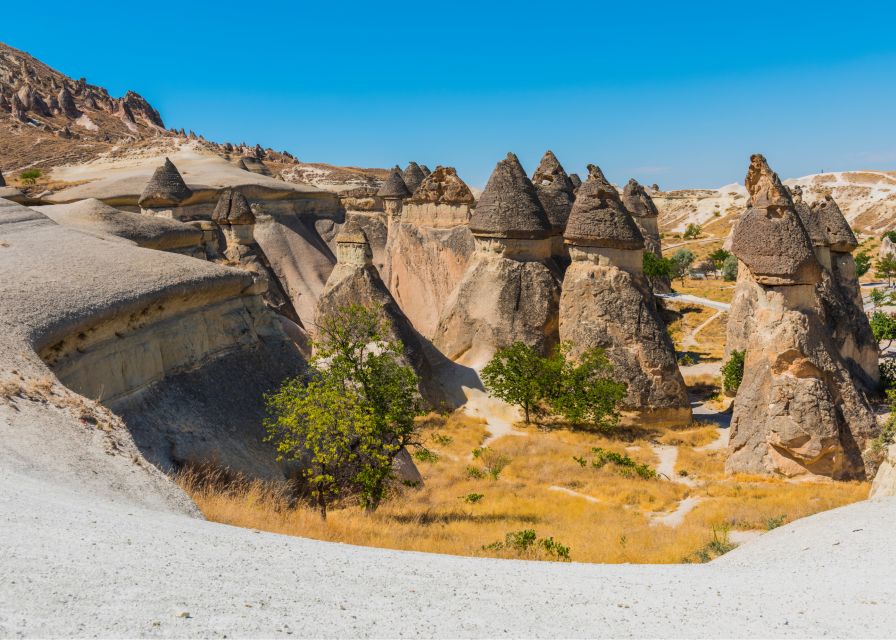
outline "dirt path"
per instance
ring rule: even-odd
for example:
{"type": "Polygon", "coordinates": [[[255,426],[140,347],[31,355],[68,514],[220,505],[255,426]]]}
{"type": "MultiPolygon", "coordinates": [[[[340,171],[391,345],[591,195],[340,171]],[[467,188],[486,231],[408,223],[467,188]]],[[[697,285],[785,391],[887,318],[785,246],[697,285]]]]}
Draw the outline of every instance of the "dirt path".
{"type": "Polygon", "coordinates": [[[497,398],[489,396],[487,392],[477,389],[464,387],[464,392],[467,398],[467,402],[463,407],[464,413],[472,417],[484,419],[489,433],[482,443],[483,447],[503,436],[525,436],[526,434],[513,428],[513,424],[521,420],[521,416],[519,410],[497,398]]]}
{"type": "Polygon", "coordinates": [[[554,485],[548,486],[548,490],[560,492],[575,497],[581,498],[593,503],[600,503],[600,500],[590,495],[578,492],[568,488],[560,486],[554,485]]]}
{"type": "Polygon", "coordinates": [[[652,526],[662,525],[673,528],[679,526],[684,520],[685,516],[697,506],[704,498],[697,496],[690,496],[680,501],[676,509],[671,512],[659,512],[650,514],[649,519],[652,526]]]}
{"type": "Polygon", "coordinates": [[[721,302],[689,294],[669,293],[671,294],[656,294],[656,296],[665,299],[672,301],[690,302],[696,304],[708,307],[722,311],[728,311],[731,305],[729,303],[721,302]]]}

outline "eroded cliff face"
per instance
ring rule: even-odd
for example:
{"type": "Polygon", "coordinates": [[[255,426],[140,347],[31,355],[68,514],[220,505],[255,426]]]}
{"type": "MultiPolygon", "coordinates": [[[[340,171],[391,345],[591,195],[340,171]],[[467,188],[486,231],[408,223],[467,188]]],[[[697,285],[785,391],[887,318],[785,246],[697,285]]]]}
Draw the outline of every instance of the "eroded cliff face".
{"type": "Polygon", "coordinates": [[[420,226],[396,221],[390,229],[386,258],[389,289],[402,310],[421,334],[430,339],[435,335],[442,312],[450,296],[462,279],[474,252],[474,239],[466,224],[447,229],[420,226]]]}

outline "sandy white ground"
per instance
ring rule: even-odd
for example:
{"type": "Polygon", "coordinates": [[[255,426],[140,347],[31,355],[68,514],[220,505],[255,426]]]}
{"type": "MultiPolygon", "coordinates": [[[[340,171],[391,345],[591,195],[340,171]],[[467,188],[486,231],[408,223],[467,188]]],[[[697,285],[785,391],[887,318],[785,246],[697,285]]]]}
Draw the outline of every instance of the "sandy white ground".
{"type": "Polygon", "coordinates": [[[709,565],[657,566],[561,564],[452,557],[354,547],[239,529],[79,493],[22,475],[0,470],[0,636],[365,636],[511,637],[560,636],[692,636],[891,636],[896,622],[896,576],[886,559],[896,525],[896,499],[861,503],[806,519],[773,531],[709,565]]]}

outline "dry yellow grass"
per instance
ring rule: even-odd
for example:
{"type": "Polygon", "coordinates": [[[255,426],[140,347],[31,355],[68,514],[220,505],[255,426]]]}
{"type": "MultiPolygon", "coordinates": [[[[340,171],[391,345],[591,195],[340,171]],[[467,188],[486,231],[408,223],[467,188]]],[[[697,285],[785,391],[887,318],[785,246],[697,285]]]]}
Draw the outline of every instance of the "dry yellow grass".
{"type": "Polygon", "coordinates": [[[204,485],[188,472],[178,478],[208,519],[238,526],[361,545],[463,555],[508,557],[508,552],[482,548],[504,539],[507,533],[527,529],[569,546],[574,561],[599,562],[675,563],[691,557],[711,539],[713,528],[763,529],[769,520],[783,515],[788,520],[865,498],[869,486],[864,483],[791,483],[781,480],[724,477],[724,451],[694,451],[716,437],[713,428],[698,425],[677,429],[628,430],[615,436],[530,427],[492,442],[490,448],[510,461],[496,480],[470,476],[468,469],[482,466],[471,454],[488,434],[483,422],[455,413],[449,416],[430,415],[421,420],[427,444],[439,457],[433,462],[417,462],[426,483],[421,489],[401,489],[373,515],[367,515],[356,505],[348,504],[333,510],[325,523],[314,510],[292,503],[284,487],[244,482],[229,490],[218,485],[204,485]],[[680,446],[676,472],[683,470],[702,484],[694,488],[660,479],[650,480],[623,476],[615,467],[591,468],[592,446],[627,454],[639,463],[658,464],[652,441],[680,446]],[[672,512],[687,495],[705,499],[676,528],[651,523],[651,514],[672,512]],[[463,499],[470,494],[483,495],[474,505],[463,499]],[[573,456],[586,461],[582,467],[573,456]]]}
{"type": "Polygon", "coordinates": [[[683,294],[688,294],[706,298],[715,301],[729,303],[733,300],[735,282],[727,282],[721,279],[712,278],[708,278],[704,280],[697,280],[686,277],[683,283],[681,279],[675,279],[672,283],[672,287],[675,292],[683,294]]]}

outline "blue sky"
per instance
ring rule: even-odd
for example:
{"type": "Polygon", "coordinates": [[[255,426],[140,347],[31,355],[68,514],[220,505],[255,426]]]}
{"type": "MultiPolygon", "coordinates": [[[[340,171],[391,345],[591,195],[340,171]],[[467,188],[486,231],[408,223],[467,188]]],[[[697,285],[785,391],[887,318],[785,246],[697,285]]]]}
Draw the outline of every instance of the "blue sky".
{"type": "Polygon", "coordinates": [[[544,150],[551,147],[568,170],[583,173],[585,163],[596,162],[615,183],[632,177],[667,188],[718,186],[743,179],[750,153],[761,151],[784,178],[842,169],[896,169],[896,3],[764,2],[485,2],[284,2],[76,3],[5,3],[0,22],[0,39],[73,77],[83,76],[118,96],[133,88],[158,108],[168,126],[191,128],[212,140],[256,143],[290,151],[303,160],[360,166],[388,166],[409,161],[456,166],[468,183],[482,187],[495,164],[509,149],[516,152],[530,174],[544,150]]]}

